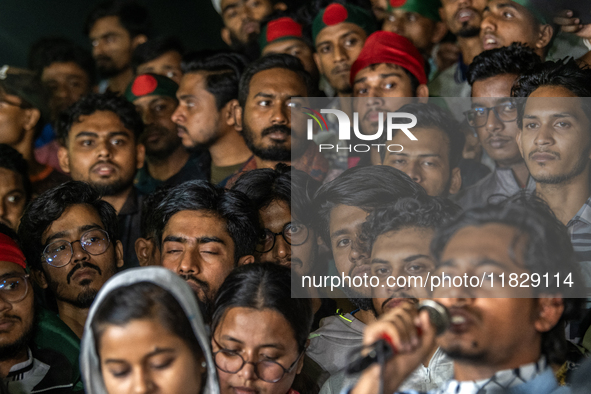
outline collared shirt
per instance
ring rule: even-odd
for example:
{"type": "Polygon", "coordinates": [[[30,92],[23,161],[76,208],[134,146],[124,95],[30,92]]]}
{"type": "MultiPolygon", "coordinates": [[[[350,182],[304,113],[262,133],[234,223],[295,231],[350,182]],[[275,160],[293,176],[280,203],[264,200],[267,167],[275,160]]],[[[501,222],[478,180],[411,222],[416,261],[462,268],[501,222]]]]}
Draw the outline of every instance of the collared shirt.
{"type": "MultiPolygon", "coordinates": [[[[305,172],[318,181],[323,181],[326,176],[328,169],[328,161],[319,151],[318,145],[312,142],[310,142],[306,150],[301,157],[291,162],[291,166],[294,168],[305,172]]],[[[255,156],[253,154],[242,167],[242,168],[227,181],[224,186],[230,189],[243,173],[256,169],[257,167],[255,156]]]]}
{"type": "Polygon", "coordinates": [[[123,247],[124,263],[123,267],[119,270],[123,270],[128,268],[139,267],[139,261],[135,252],[135,241],[140,237],[141,209],[143,201],[143,195],[139,194],[134,186],[118,214],[119,230],[119,239],[122,243],[123,247]]]}
{"type": "Polygon", "coordinates": [[[530,193],[535,192],[536,184],[533,178],[529,177],[525,189],[522,189],[515,178],[511,168],[503,168],[497,167],[494,171],[472,186],[451,197],[450,198],[465,210],[475,207],[486,205],[491,196],[502,198],[511,196],[522,190],[525,190],[530,193]]]}
{"type": "Polygon", "coordinates": [[[591,197],[589,197],[577,213],[567,224],[567,229],[577,258],[579,262],[585,285],[589,288],[591,288],[591,197]]]}

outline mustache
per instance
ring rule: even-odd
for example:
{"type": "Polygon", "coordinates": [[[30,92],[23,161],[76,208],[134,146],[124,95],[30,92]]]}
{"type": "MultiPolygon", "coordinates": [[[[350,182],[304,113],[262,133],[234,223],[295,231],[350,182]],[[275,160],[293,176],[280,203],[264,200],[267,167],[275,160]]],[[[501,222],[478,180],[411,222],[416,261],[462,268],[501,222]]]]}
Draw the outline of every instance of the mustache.
{"type": "Polygon", "coordinates": [[[263,129],[263,130],[260,137],[264,137],[270,134],[278,132],[288,135],[291,135],[291,129],[288,127],[284,125],[276,125],[263,129]]]}
{"type": "Polygon", "coordinates": [[[102,270],[98,266],[88,262],[83,263],[75,266],[68,274],[66,278],[67,280],[67,284],[70,284],[71,278],[75,273],[78,270],[82,268],[89,268],[93,269],[97,271],[99,275],[102,275],[102,270]]]}
{"type": "Polygon", "coordinates": [[[186,281],[190,280],[194,282],[200,286],[204,291],[205,293],[209,293],[210,287],[208,283],[202,280],[201,280],[194,276],[190,274],[179,274],[180,277],[186,281]]]}
{"type": "Polygon", "coordinates": [[[382,310],[383,310],[385,306],[390,300],[398,298],[405,298],[407,299],[415,305],[419,303],[419,300],[415,297],[406,292],[401,292],[394,294],[387,299],[382,303],[382,310]]]}
{"type": "Polygon", "coordinates": [[[331,74],[335,75],[345,71],[350,71],[351,67],[350,65],[341,65],[343,66],[338,66],[331,70],[331,74]]]}
{"type": "Polygon", "coordinates": [[[91,167],[90,171],[91,170],[92,172],[95,168],[96,167],[100,165],[107,164],[111,165],[117,168],[119,168],[119,166],[114,163],[110,160],[102,160],[97,162],[91,167]]]}
{"type": "Polygon", "coordinates": [[[95,61],[99,62],[100,61],[106,61],[113,62],[113,59],[111,57],[104,55],[99,55],[95,57],[95,61]]]}
{"type": "Polygon", "coordinates": [[[534,154],[539,153],[550,154],[554,156],[558,159],[561,159],[560,153],[552,151],[539,149],[535,149],[537,150],[532,151],[528,154],[528,158],[531,159],[534,154]]]}

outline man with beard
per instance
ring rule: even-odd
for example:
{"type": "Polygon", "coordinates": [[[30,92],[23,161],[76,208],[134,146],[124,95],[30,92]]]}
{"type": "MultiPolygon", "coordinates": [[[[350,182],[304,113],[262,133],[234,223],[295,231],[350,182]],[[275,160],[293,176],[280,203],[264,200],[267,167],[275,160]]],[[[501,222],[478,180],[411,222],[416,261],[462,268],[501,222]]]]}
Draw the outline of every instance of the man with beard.
{"type": "Polygon", "coordinates": [[[165,185],[174,186],[183,182],[195,179],[206,179],[206,171],[200,167],[200,151],[190,155],[182,144],[182,140],[177,134],[177,128],[171,117],[177,105],[176,94],[178,86],[175,82],[168,78],[157,74],[143,74],[136,77],[128,87],[125,93],[125,98],[133,104],[143,120],[144,128],[140,141],[145,147],[146,153],[146,161],[143,167],[139,169],[135,178],[135,186],[142,194],[149,194],[155,191],[158,186],[165,185]]]}
{"type": "MultiPolygon", "coordinates": [[[[363,226],[363,233],[367,238],[371,250],[370,263],[372,276],[378,279],[377,286],[371,288],[373,311],[378,318],[389,311],[403,304],[417,305],[419,301],[429,297],[427,288],[420,285],[420,280],[410,279],[421,277],[424,281],[436,266],[429,248],[436,229],[460,211],[459,207],[445,199],[428,197],[420,199],[402,198],[395,203],[377,209],[370,214],[363,226]],[[398,286],[390,278],[405,277],[405,282],[398,286]]],[[[419,366],[401,385],[401,390],[416,390],[425,391],[436,388],[453,376],[453,366],[451,360],[434,343],[419,366]]],[[[354,349],[362,345],[363,331],[351,331],[346,341],[332,341],[326,341],[324,345],[331,345],[323,353],[340,363],[343,369],[351,361],[348,357],[354,349]]],[[[328,380],[321,390],[321,394],[340,393],[342,388],[356,381],[359,375],[347,376],[343,370],[328,380]]],[[[330,316],[323,324],[322,328],[314,334],[325,335],[331,325],[334,333],[337,327],[346,327],[342,318],[330,316]]],[[[311,342],[320,340],[315,336],[311,342]]]]}
{"type": "Polygon", "coordinates": [[[446,24],[450,32],[456,35],[461,52],[461,56],[456,65],[447,69],[442,72],[429,83],[429,89],[432,96],[447,97],[470,97],[470,88],[467,82],[467,67],[471,64],[473,59],[483,50],[479,36],[481,20],[481,14],[489,0],[441,0],[442,6],[439,10],[441,18],[446,24]]]}
{"type": "Polygon", "coordinates": [[[260,24],[262,20],[268,16],[275,10],[286,10],[287,6],[284,2],[277,0],[261,0],[257,1],[249,0],[212,0],[212,4],[222,18],[224,26],[221,30],[221,36],[223,41],[235,51],[244,54],[251,60],[255,60],[259,56],[258,37],[260,30],[260,24]]]}
{"type": "Polygon", "coordinates": [[[520,130],[516,137],[518,146],[532,177],[536,182],[536,194],[545,200],[559,220],[566,225],[587,286],[591,288],[591,204],[590,189],[591,137],[591,109],[588,99],[591,95],[591,68],[580,68],[573,59],[563,62],[547,62],[534,68],[517,79],[513,87],[513,94],[518,97],[528,97],[518,118],[520,130]]]}
{"type": "Polygon", "coordinates": [[[19,227],[19,235],[33,279],[43,289],[48,289],[51,296],[55,298],[59,316],[78,337],[82,335],[89,308],[102,285],[123,266],[123,249],[118,237],[118,226],[116,212],[110,204],[101,199],[97,191],[84,182],[71,181],[44,193],[30,204],[24,214],[19,227]]]}
{"type": "Polygon", "coordinates": [[[43,392],[58,394],[83,391],[79,377],[77,357],[70,363],[63,353],[39,345],[34,339],[44,330],[40,325],[39,316],[35,314],[37,308],[34,304],[34,290],[30,277],[27,273],[25,257],[17,244],[17,235],[7,227],[0,223],[0,376],[2,380],[0,386],[5,386],[8,393],[20,393],[43,392]]]}
{"type": "Polygon", "coordinates": [[[280,162],[290,164],[296,169],[304,171],[317,180],[322,181],[325,177],[328,170],[328,162],[319,151],[318,145],[306,139],[306,116],[301,110],[301,103],[292,102],[292,97],[306,98],[313,89],[310,76],[296,57],[284,54],[272,54],[264,57],[250,64],[242,76],[239,87],[239,106],[235,107],[234,114],[236,125],[253,155],[227,183],[230,187],[242,173],[258,168],[273,168],[280,162]]]}
{"type": "Polygon", "coordinates": [[[144,7],[133,1],[127,1],[107,0],[96,6],[87,18],[85,25],[85,35],[89,37],[92,47],[92,55],[96,62],[96,66],[100,76],[104,79],[99,85],[99,93],[108,90],[119,93],[123,93],[133,77],[133,71],[131,67],[131,58],[133,50],[139,45],[147,41],[149,36],[150,24],[148,12],[144,7]]]}
{"type": "Polygon", "coordinates": [[[238,106],[238,85],[243,71],[246,65],[246,59],[241,55],[229,53],[219,53],[205,58],[195,55],[189,55],[183,62],[184,75],[176,95],[179,103],[172,116],[172,121],[176,123],[183,145],[187,148],[197,147],[206,149],[209,154],[204,153],[201,157],[201,165],[208,179],[214,184],[221,184],[239,169],[252,155],[243,139],[235,128],[234,108],[238,106]]]}
{"type": "Polygon", "coordinates": [[[540,57],[534,53],[533,49],[514,43],[507,47],[485,51],[476,57],[470,67],[467,77],[472,88],[472,106],[464,114],[469,125],[475,131],[484,150],[495,162],[495,170],[472,187],[463,190],[453,199],[464,209],[485,205],[492,195],[510,196],[522,190],[535,191],[535,182],[530,176],[515,138],[519,131],[517,123],[517,103],[511,97],[511,87],[517,78],[541,62],[540,57]]]}
{"type": "Polygon", "coordinates": [[[190,181],[170,189],[165,198],[159,203],[154,212],[154,230],[157,246],[161,253],[160,261],[162,266],[176,273],[187,281],[200,301],[207,307],[212,304],[217,291],[228,274],[237,266],[254,262],[254,250],[259,237],[258,214],[247,197],[243,193],[224,189],[204,181],[190,181]]]}
{"type": "Polygon", "coordinates": [[[123,244],[125,268],[140,266],[134,251],[135,240],[139,237],[141,216],[141,197],[133,185],[136,172],[144,163],[145,148],[139,141],[144,126],[134,106],[123,98],[109,92],[102,94],[92,94],[83,98],[62,114],[57,129],[58,136],[61,146],[58,155],[62,169],[71,175],[72,179],[86,182],[100,191],[103,200],[112,205],[118,213],[119,229],[118,238],[123,244]]]}
{"type": "MultiPolygon", "coordinates": [[[[353,282],[355,277],[371,276],[370,253],[366,240],[362,235],[362,227],[370,213],[383,206],[391,204],[404,197],[411,197],[415,198],[426,197],[425,190],[400,171],[386,166],[371,166],[350,168],[335,179],[321,186],[314,197],[314,204],[317,208],[316,227],[325,244],[331,249],[337,276],[347,275],[353,282]]],[[[346,281],[340,288],[357,310],[336,317],[330,326],[325,330],[326,336],[335,336],[330,334],[331,328],[341,327],[337,331],[344,331],[347,338],[361,335],[366,324],[375,320],[371,299],[371,287],[356,287],[346,281]]],[[[342,368],[347,359],[343,357],[337,358],[333,357],[335,352],[326,352],[327,342],[326,338],[312,339],[306,354],[325,371],[331,374],[342,368]]],[[[322,325],[317,332],[323,329],[322,325]]]]}

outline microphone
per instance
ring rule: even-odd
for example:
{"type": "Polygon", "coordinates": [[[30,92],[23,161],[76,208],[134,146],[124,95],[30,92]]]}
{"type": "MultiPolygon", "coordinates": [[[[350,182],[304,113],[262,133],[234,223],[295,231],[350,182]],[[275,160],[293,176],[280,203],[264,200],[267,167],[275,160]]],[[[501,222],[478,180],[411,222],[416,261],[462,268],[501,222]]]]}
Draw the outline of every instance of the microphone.
{"type": "MultiPolygon", "coordinates": [[[[346,372],[348,375],[364,371],[371,365],[378,362],[378,355],[382,356],[384,360],[388,360],[394,356],[397,352],[387,339],[380,339],[369,347],[369,353],[364,356],[360,356],[347,366],[346,372]]],[[[436,331],[436,335],[439,336],[449,328],[451,324],[451,319],[448,310],[441,304],[432,300],[425,300],[419,303],[418,311],[426,310],[429,316],[429,319],[436,331]]],[[[417,328],[420,337],[421,331],[417,328]]]]}

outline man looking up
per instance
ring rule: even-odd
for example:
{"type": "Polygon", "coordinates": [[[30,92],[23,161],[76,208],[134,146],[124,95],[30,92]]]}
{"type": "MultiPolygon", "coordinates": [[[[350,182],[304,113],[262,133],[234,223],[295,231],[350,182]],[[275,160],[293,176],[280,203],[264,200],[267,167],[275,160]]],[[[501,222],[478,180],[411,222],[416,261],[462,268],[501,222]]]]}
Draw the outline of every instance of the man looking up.
{"type": "Polygon", "coordinates": [[[185,73],[176,94],[179,104],[172,115],[172,121],[176,123],[178,132],[183,144],[186,148],[205,148],[210,154],[202,154],[200,164],[201,170],[213,184],[219,184],[238,170],[252,155],[243,139],[235,128],[234,110],[238,105],[239,80],[246,65],[244,57],[237,54],[221,53],[204,58],[191,55],[186,58],[183,63],[183,69],[185,73]]]}
{"type": "Polygon", "coordinates": [[[182,144],[182,139],[178,136],[176,125],[170,118],[177,106],[176,94],[178,86],[172,79],[156,74],[143,74],[134,78],[125,93],[125,98],[134,105],[144,124],[144,129],[139,141],[145,146],[146,156],[146,161],[143,167],[139,169],[135,179],[135,186],[142,194],[150,194],[163,184],[173,186],[192,179],[205,179],[207,175],[200,165],[200,152],[190,155],[182,144]]]}
{"type": "Polygon", "coordinates": [[[146,42],[137,46],[132,54],[131,63],[135,75],[139,75],[148,73],[152,73],[168,77],[179,84],[183,74],[181,67],[181,63],[184,51],[181,41],[174,37],[167,38],[157,38],[146,42]]]}
{"type": "Polygon", "coordinates": [[[84,31],[92,46],[92,55],[95,60],[97,69],[103,81],[99,84],[99,93],[108,90],[118,93],[123,93],[133,78],[133,71],[131,67],[131,56],[134,49],[139,45],[147,41],[149,36],[150,24],[148,12],[144,7],[133,1],[106,0],[96,6],[86,19],[84,31]]]}
{"type": "Polygon", "coordinates": [[[61,146],[58,155],[62,169],[75,180],[87,182],[100,191],[103,200],[111,204],[118,213],[119,227],[120,232],[117,236],[123,244],[125,268],[139,265],[134,249],[135,240],[139,237],[141,214],[141,197],[133,186],[136,170],[144,164],[145,148],[139,141],[144,126],[134,106],[123,98],[110,93],[88,95],[79,101],[61,116],[57,131],[61,146]]]}
{"type": "Polygon", "coordinates": [[[563,62],[547,62],[535,67],[528,73],[521,75],[514,84],[513,93],[516,97],[528,97],[518,120],[520,129],[516,137],[519,148],[532,177],[536,182],[536,193],[547,202],[554,213],[561,222],[566,225],[579,261],[587,286],[591,288],[591,261],[590,242],[586,234],[591,233],[590,165],[591,161],[591,109],[587,100],[591,95],[591,69],[579,67],[573,59],[563,62]]]}
{"type": "Polygon", "coordinates": [[[512,85],[518,77],[540,63],[540,57],[534,53],[532,49],[520,44],[514,43],[507,47],[485,51],[475,58],[469,69],[468,80],[472,88],[472,108],[464,113],[469,124],[476,132],[480,143],[488,155],[495,163],[495,170],[473,186],[462,191],[453,199],[465,209],[486,204],[489,198],[494,195],[510,196],[523,189],[530,191],[535,190],[535,181],[530,176],[515,138],[519,131],[517,123],[517,103],[510,98],[512,85]]]}
{"type": "Polygon", "coordinates": [[[300,110],[300,103],[292,101],[292,97],[306,98],[313,89],[310,76],[305,70],[299,60],[291,55],[276,54],[266,56],[250,64],[242,76],[239,87],[239,106],[235,107],[234,113],[236,125],[253,155],[229,181],[228,185],[232,185],[242,172],[258,168],[273,168],[279,163],[291,164],[295,169],[302,170],[317,180],[322,181],[326,175],[329,164],[313,141],[308,141],[306,137],[306,117],[300,110]]]}
{"type": "Polygon", "coordinates": [[[31,203],[24,214],[19,227],[19,234],[31,273],[36,283],[43,289],[47,289],[55,298],[60,317],[79,338],[82,334],[89,308],[102,285],[123,266],[123,249],[118,237],[118,228],[116,212],[110,204],[100,198],[99,193],[86,183],[72,181],[50,190],[40,196],[31,203]]]}

